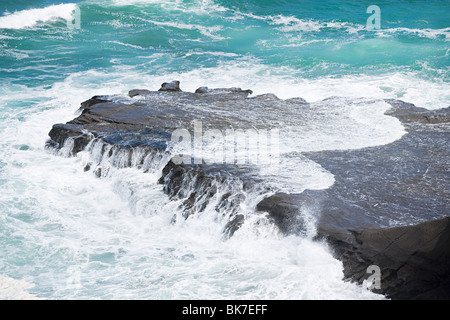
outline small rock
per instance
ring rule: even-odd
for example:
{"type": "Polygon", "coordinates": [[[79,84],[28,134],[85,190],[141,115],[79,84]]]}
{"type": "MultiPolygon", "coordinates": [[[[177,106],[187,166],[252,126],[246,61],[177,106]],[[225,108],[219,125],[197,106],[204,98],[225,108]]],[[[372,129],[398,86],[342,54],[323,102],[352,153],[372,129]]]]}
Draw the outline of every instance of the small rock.
{"type": "Polygon", "coordinates": [[[279,99],[276,95],[271,93],[266,93],[268,94],[263,94],[255,96],[253,99],[258,100],[279,100],[279,99]]]}
{"type": "Polygon", "coordinates": [[[197,89],[196,89],[195,93],[207,93],[209,89],[207,88],[209,87],[203,86],[205,87],[200,87],[197,89]]]}
{"type": "Polygon", "coordinates": [[[284,100],[291,103],[300,104],[306,104],[307,102],[306,100],[300,97],[293,97],[295,98],[291,98],[284,100]]]}
{"type": "Polygon", "coordinates": [[[144,89],[132,89],[134,90],[130,90],[128,94],[130,98],[131,97],[132,98],[139,95],[145,95],[151,93],[151,91],[144,89]]]}
{"type": "Polygon", "coordinates": [[[168,82],[164,82],[159,90],[160,91],[181,91],[180,86],[180,81],[174,81],[167,83],[168,82]]]}
{"type": "Polygon", "coordinates": [[[244,215],[240,214],[234,216],[234,218],[227,223],[224,230],[224,233],[230,237],[241,227],[244,222],[244,215]]]}
{"type": "Polygon", "coordinates": [[[204,93],[215,94],[228,94],[241,95],[248,96],[249,94],[253,94],[253,91],[249,89],[245,90],[241,90],[243,89],[237,87],[225,88],[219,88],[209,89],[209,88],[205,86],[197,88],[195,92],[195,93],[206,94],[204,93]]]}
{"type": "Polygon", "coordinates": [[[81,107],[80,105],[79,111],[83,111],[83,110],[88,108],[96,104],[101,103],[111,102],[111,100],[105,99],[101,96],[93,96],[93,97],[81,103],[81,107]]]}
{"type": "Polygon", "coordinates": [[[90,170],[91,168],[92,163],[90,163],[86,164],[86,166],[84,168],[84,172],[86,172],[90,170]]]}

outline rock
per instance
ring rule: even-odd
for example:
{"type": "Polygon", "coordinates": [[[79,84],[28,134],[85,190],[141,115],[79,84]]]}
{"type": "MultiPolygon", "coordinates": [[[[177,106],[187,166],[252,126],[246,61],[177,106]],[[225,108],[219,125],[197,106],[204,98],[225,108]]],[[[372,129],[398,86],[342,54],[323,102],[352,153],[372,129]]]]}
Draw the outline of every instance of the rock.
{"type": "Polygon", "coordinates": [[[181,91],[180,86],[180,81],[173,81],[169,82],[164,82],[159,90],[160,91],[167,91],[171,92],[176,91],[181,91]]]}
{"type": "Polygon", "coordinates": [[[246,97],[252,94],[253,92],[251,89],[243,90],[242,89],[237,87],[227,88],[221,88],[209,89],[209,88],[205,86],[197,88],[195,92],[195,93],[200,94],[218,94],[222,95],[227,94],[240,95],[246,97]]]}
{"type": "MultiPolygon", "coordinates": [[[[355,220],[351,220],[351,207],[347,215],[345,211],[330,210],[326,203],[322,203],[322,215],[317,224],[317,235],[313,238],[317,241],[326,241],[330,246],[334,257],[342,261],[344,269],[344,278],[361,284],[369,278],[368,267],[374,265],[380,268],[380,289],[373,289],[374,292],[383,294],[390,299],[450,299],[450,216],[407,226],[391,227],[364,227],[364,220],[355,215],[355,220]],[[352,225],[355,229],[346,229],[352,225]]],[[[298,209],[310,205],[316,206],[320,200],[314,199],[320,192],[309,191],[309,193],[298,195],[276,194],[261,201],[257,206],[258,210],[267,212],[274,222],[285,235],[306,233],[303,219],[298,209]]]]}
{"type": "Polygon", "coordinates": [[[244,222],[244,215],[240,214],[236,215],[235,215],[233,219],[228,222],[225,227],[224,232],[225,233],[227,237],[231,237],[242,225],[244,222]]]}
{"type": "Polygon", "coordinates": [[[360,283],[369,278],[367,268],[371,265],[379,265],[381,272],[381,289],[375,290],[393,299],[450,299],[450,229],[449,225],[450,173],[448,158],[450,152],[448,119],[450,115],[450,109],[430,111],[397,101],[389,101],[394,106],[387,113],[399,118],[409,133],[389,145],[356,150],[328,151],[304,154],[335,175],[335,184],[326,190],[306,190],[300,195],[279,193],[263,200],[257,206],[258,210],[266,212],[284,234],[300,234],[306,231],[301,209],[313,208],[316,213],[317,240],[327,240],[336,256],[343,262],[345,278],[360,283]],[[392,227],[393,223],[400,226],[392,227]]]}
{"type": "Polygon", "coordinates": [[[95,96],[81,103],[81,105],[79,109],[79,111],[84,111],[82,110],[87,109],[92,106],[99,103],[111,102],[111,100],[105,99],[104,98],[104,97],[99,96],[95,96]]]}
{"type": "Polygon", "coordinates": [[[151,91],[144,89],[132,89],[134,90],[130,90],[128,94],[130,98],[131,97],[132,98],[139,95],[146,95],[150,93],[151,93],[151,91]]]}
{"type": "Polygon", "coordinates": [[[450,217],[424,222],[416,225],[387,228],[368,228],[357,232],[353,232],[351,237],[343,241],[340,236],[336,237],[332,234],[326,233],[325,238],[333,245],[335,256],[343,262],[345,277],[361,283],[368,278],[367,268],[371,265],[379,266],[381,270],[380,288],[373,291],[385,294],[388,298],[397,299],[450,299],[450,217]]]}
{"type": "Polygon", "coordinates": [[[258,95],[254,97],[253,98],[253,99],[258,100],[280,100],[276,95],[271,93],[266,93],[268,94],[264,94],[258,95]]]}
{"type": "MultiPolygon", "coordinates": [[[[187,218],[195,213],[201,213],[209,204],[212,198],[218,194],[218,187],[222,188],[221,192],[222,196],[215,200],[215,209],[223,215],[228,217],[229,221],[224,228],[224,233],[225,237],[230,237],[240,228],[244,221],[244,215],[238,214],[240,206],[246,199],[244,191],[243,184],[259,185],[249,174],[248,169],[242,168],[238,174],[236,171],[231,172],[220,166],[212,166],[188,164],[176,164],[170,160],[163,169],[159,183],[164,185],[163,189],[170,199],[179,200],[183,200],[182,205],[184,212],[183,217],[187,218]]],[[[267,190],[262,189],[259,193],[264,194],[267,190]]]]}
{"type": "MultiPolygon", "coordinates": [[[[301,153],[335,175],[335,185],[325,190],[307,190],[300,194],[283,194],[267,189],[252,164],[216,164],[206,165],[204,160],[197,164],[176,164],[167,158],[173,131],[183,127],[191,134],[194,119],[202,119],[202,130],[216,129],[222,132],[230,128],[244,128],[270,129],[274,122],[289,127],[307,125],[320,107],[320,102],[312,107],[300,99],[281,100],[270,94],[248,99],[251,90],[236,88],[199,88],[196,93],[180,91],[178,81],[162,84],[161,91],[131,90],[129,95],[144,94],[147,98],[133,101],[116,96],[96,96],[82,103],[81,114],[66,124],[55,124],[49,133],[48,148],[65,149],[73,156],[90,146],[98,146],[99,159],[91,159],[85,169],[101,177],[108,175],[108,166],[102,167],[101,163],[108,160],[110,165],[120,168],[135,166],[150,170],[152,161],[161,161],[162,175],[160,182],[169,198],[180,200],[186,217],[213,205],[224,223],[224,234],[230,236],[244,223],[245,218],[238,208],[250,191],[258,199],[264,199],[256,207],[262,213],[266,213],[284,234],[310,234],[310,222],[304,212],[315,212],[317,239],[328,241],[337,258],[343,261],[345,279],[361,282],[367,274],[367,265],[379,265],[382,277],[380,292],[394,299],[448,298],[449,294],[448,258],[448,202],[450,198],[449,145],[449,128],[450,108],[430,111],[396,100],[385,100],[393,106],[387,113],[400,119],[408,132],[400,139],[387,145],[356,150],[301,153]]],[[[334,102],[331,98],[326,100],[327,107],[334,102]]]]}
{"type": "Polygon", "coordinates": [[[306,200],[302,195],[294,195],[282,193],[278,193],[274,195],[266,198],[257,204],[257,210],[263,212],[268,212],[273,222],[277,225],[281,232],[287,235],[292,234],[300,234],[306,232],[304,222],[299,211],[299,210],[306,200]]]}
{"type": "Polygon", "coordinates": [[[394,116],[400,119],[404,123],[412,123],[433,124],[446,123],[450,122],[450,115],[449,108],[440,109],[436,110],[429,110],[422,108],[417,107],[412,104],[408,103],[398,100],[391,99],[387,99],[388,100],[384,100],[393,106],[386,114],[394,116]]]}
{"type": "Polygon", "coordinates": [[[287,101],[298,104],[306,104],[308,103],[305,99],[298,97],[294,97],[296,98],[290,98],[285,100],[287,101]]]}
{"type": "Polygon", "coordinates": [[[207,88],[209,87],[198,87],[200,88],[196,89],[195,93],[207,93],[209,89],[207,88]]]}
{"type": "Polygon", "coordinates": [[[91,141],[92,137],[84,132],[82,125],[72,124],[58,124],[53,126],[53,127],[49,133],[51,140],[47,142],[47,147],[51,147],[53,148],[60,149],[64,147],[66,142],[70,139],[73,143],[71,150],[68,151],[71,156],[75,156],[79,152],[83,150],[88,144],[91,141]]]}

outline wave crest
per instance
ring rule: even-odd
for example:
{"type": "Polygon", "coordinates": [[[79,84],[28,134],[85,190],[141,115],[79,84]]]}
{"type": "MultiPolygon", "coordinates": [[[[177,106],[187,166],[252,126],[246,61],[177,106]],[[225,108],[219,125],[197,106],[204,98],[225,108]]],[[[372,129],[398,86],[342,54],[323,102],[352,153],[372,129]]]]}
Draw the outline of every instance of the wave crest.
{"type": "Polygon", "coordinates": [[[66,3],[68,4],[53,5],[43,8],[24,10],[20,11],[0,17],[0,28],[9,29],[21,29],[33,27],[40,23],[44,23],[58,21],[62,20],[69,21],[73,20],[73,14],[77,7],[75,3],[66,3]]]}

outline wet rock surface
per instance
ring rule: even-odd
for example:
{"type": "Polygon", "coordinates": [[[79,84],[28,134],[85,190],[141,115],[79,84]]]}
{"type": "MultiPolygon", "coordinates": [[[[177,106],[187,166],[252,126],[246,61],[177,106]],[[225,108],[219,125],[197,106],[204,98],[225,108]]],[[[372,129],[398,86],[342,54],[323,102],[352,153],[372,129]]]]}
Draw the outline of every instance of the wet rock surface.
{"type": "Polygon", "coordinates": [[[344,262],[344,276],[359,282],[366,280],[371,274],[369,266],[378,266],[380,271],[380,288],[372,290],[394,299],[450,299],[450,217],[423,222],[415,225],[386,228],[366,228],[357,232],[353,232],[351,237],[345,239],[331,234],[325,234],[325,229],[318,232],[328,240],[335,249],[336,256],[344,262]]]}
{"type": "MultiPolygon", "coordinates": [[[[160,160],[171,146],[172,133],[181,128],[187,130],[193,135],[193,120],[203,120],[201,130],[205,131],[211,128],[225,130],[230,129],[230,124],[237,124],[245,127],[250,125],[251,119],[242,118],[240,114],[230,112],[238,106],[250,108],[258,107],[256,103],[249,103],[245,100],[251,91],[238,88],[230,88],[208,89],[195,93],[181,91],[178,80],[167,83],[163,83],[160,90],[152,91],[145,89],[130,90],[127,96],[95,96],[81,104],[79,116],[65,124],[55,124],[49,133],[50,139],[47,143],[47,147],[58,150],[65,149],[71,157],[86,149],[97,149],[98,159],[85,165],[84,170],[94,172],[98,177],[107,176],[108,168],[101,165],[105,162],[119,168],[136,167],[145,169],[151,166],[145,163],[155,159],[160,160]],[[221,114],[228,108],[228,114],[221,114]],[[217,115],[213,118],[209,116],[213,113],[217,115]]],[[[163,167],[160,182],[163,186],[164,191],[172,200],[180,200],[184,219],[195,213],[202,213],[208,205],[213,205],[226,221],[224,228],[225,238],[231,236],[243,224],[244,216],[238,213],[241,203],[246,200],[245,194],[252,191],[258,196],[269,191],[261,184],[254,167],[244,164],[237,166],[233,164],[205,165],[202,158],[199,165],[193,157],[188,157],[189,163],[177,163],[170,161],[163,167]]],[[[268,125],[262,120],[258,124],[261,128],[268,125]]]]}
{"type": "Polygon", "coordinates": [[[268,212],[285,233],[301,233],[302,223],[298,208],[313,208],[321,214],[317,218],[317,238],[328,241],[336,257],[343,261],[345,278],[361,283],[369,278],[368,266],[379,265],[381,272],[381,289],[374,290],[394,299],[450,299],[450,235],[449,231],[450,197],[450,108],[430,111],[397,100],[388,102],[394,106],[388,113],[399,118],[409,132],[400,139],[384,146],[347,151],[328,151],[305,154],[334,174],[336,180],[333,186],[326,190],[308,190],[299,195],[277,194],[263,200],[258,206],[259,210],[268,212]]]}

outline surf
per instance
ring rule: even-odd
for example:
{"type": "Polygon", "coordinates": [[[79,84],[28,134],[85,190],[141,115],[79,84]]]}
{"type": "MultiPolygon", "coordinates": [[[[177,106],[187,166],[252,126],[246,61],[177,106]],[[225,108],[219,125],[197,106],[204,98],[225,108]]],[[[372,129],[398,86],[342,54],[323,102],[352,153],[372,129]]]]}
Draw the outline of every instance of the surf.
{"type": "Polygon", "coordinates": [[[0,28],[5,29],[24,29],[55,22],[62,21],[66,23],[73,20],[75,11],[78,6],[74,3],[66,3],[68,4],[53,5],[43,8],[39,8],[19,11],[5,15],[0,18],[0,28]]]}

